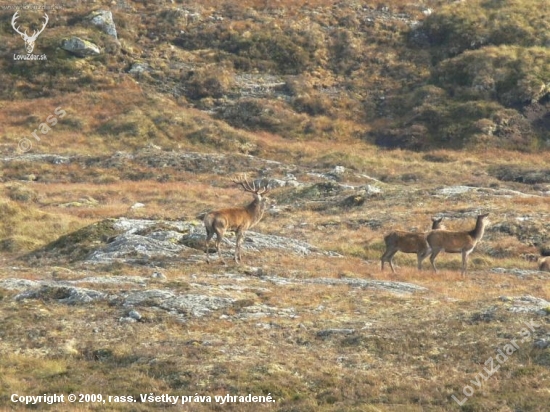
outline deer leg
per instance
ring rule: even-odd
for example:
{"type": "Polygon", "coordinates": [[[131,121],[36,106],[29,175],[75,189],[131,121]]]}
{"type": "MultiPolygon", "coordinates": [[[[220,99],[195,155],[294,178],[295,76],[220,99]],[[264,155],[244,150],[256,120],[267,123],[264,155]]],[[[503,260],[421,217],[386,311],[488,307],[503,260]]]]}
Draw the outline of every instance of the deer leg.
{"type": "Polygon", "coordinates": [[[425,254],[421,251],[417,253],[417,268],[420,272],[422,269],[422,262],[424,258],[425,254]]]}
{"type": "Polygon", "coordinates": [[[392,274],[395,274],[396,273],[393,263],[393,258],[394,257],[390,258],[389,262],[391,270],[392,270],[392,274]]]}
{"type": "Polygon", "coordinates": [[[224,265],[226,264],[225,260],[223,258],[221,251],[220,245],[223,238],[224,232],[220,231],[216,231],[216,248],[220,259],[224,265]]]}
{"type": "Polygon", "coordinates": [[[388,254],[389,250],[387,249],[384,253],[381,258],[381,271],[385,270],[384,269],[384,265],[385,261],[387,261],[388,254]]]}
{"type": "Polygon", "coordinates": [[[435,259],[439,253],[441,251],[439,250],[433,250],[430,257],[430,261],[433,269],[436,274],[437,272],[437,270],[435,266],[435,259]]]}
{"type": "Polygon", "coordinates": [[[243,234],[241,231],[237,231],[236,234],[236,243],[235,254],[234,258],[236,263],[240,263],[241,261],[241,245],[243,238],[243,234]]]}
{"type": "Polygon", "coordinates": [[[206,258],[207,263],[210,263],[209,256],[209,245],[214,233],[207,230],[207,235],[205,244],[206,250],[205,248],[206,258]]]}
{"type": "Polygon", "coordinates": [[[462,266],[461,275],[465,275],[467,270],[467,268],[468,256],[471,251],[462,250],[462,266]]]}
{"type": "Polygon", "coordinates": [[[385,262],[389,262],[391,267],[393,267],[391,260],[396,252],[397,251],[393,251],[389,248],[387,248],[381,258],[381,269],[383,272],[384,268],[384,264],[385,262]]]}
{"type": "Polygon", "coordinates": [[[396,272],[393,263],[393,258],[397,252],[399,250],[394,250],[396,251],[391,252],[389,256],[389,260],[388,260],[393,274],[397,273],[396,272]]]}
{"type": "Polygon", "coordinates": [[[418,270],[422,270],[422,263],[430,253],[431,251],[431,249],[427,248],[424,252],[420,252],[417,254],[418,264],[418,270]]]}

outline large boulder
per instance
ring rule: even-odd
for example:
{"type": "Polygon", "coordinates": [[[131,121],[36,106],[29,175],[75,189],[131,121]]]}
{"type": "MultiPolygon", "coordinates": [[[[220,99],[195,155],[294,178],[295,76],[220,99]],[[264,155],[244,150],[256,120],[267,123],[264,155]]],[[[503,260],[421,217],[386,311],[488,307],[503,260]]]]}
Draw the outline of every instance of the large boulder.
{"type": "Polygon", "coordinates": [[[79,57],[84,57],[93,56],[101,54],[99,47],[93,43],[75,36],[68,39],[63,39],[61,43],[61,48],[79,57]]]}
{"type": "Polygon", "coordinates": [[[107,10],[96,10],[85,17],[92,24],[100,28],[102,31],[118,40],[117,31],[113,19],[112,12],[107,10]]]}

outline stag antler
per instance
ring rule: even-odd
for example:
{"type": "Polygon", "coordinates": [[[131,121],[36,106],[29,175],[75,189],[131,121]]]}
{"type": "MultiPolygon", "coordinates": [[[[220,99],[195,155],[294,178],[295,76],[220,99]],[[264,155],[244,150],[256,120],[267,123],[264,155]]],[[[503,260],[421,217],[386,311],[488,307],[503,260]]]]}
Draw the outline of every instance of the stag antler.
{"type": "Polygon", "coordinates": [[[20,30],[19,32],[19,28],[15,26],[16,19],[20,17],[18,13],[20,12],[16,11],[12,18],[11,25],[12,23],[12,26],[17,33],[24,37],[28,37],[26,31],[26,29],[24,33],[23,34],[20,30]]]}
{"type": "Polygon", "coordinates": [[[233,182],[239,185],[243,188],[244,191],[259,194],[257,195],[262,195],[268,192],[269,190],[267,186],[263,187],[259,186],[260,187],[256,187],[255,183],[250,184],[245,173],[236,178],[232,179],[233,182]]]}
{"type": "Polygon", "coordinates": [[[19,13],[17,10],[16,12],[12,18],[12,26],[16,32],[22,36],[26,39],[30,39],[35,40],[38,36],[45,28],[49,20],[49,16],[45,12],[44,15],[45,20],[41,29],[37,32],[36,30],[34,31],[32,36],[28,37],[26,29],[25,32],[21,32],[18,27],[15,26],[15,24],[16,20],[20,17],[18,13],[19,13]]]}
{"type": "Polygon", "coordinates": [[[37,32],[35,31],[31,37],[32,39],[36,39],[40,33],[44,30],[49,20],[48,14],[44,13],[45,20],[43,25],[41,29],[37,32]]]}

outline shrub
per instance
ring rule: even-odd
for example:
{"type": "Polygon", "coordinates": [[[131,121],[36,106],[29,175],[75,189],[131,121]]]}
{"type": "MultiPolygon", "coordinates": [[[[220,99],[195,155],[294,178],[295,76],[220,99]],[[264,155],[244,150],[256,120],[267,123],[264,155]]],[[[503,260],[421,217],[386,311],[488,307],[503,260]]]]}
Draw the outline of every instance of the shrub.
{"type": "Polygon", "coordinates": [[[330,112],[332,105],[331,99],[326,95],[314,89],[309,81],[299,76],[296,78],[288,79],[285,85],[285,90],[292,95],[291,106],[297,111],[301,113],[306,113],[312,116],[322,115],[330,112]]]}
{"type": "Polygon", "coordinates": [[[221,23],[214,26],[207,24],[202,24],[192,28],[178,37],[173,43],[188,50],[211,49],[218,49],[228,53],[227,58],[234,63],[236,69],[249,71],[255,68],[265,71],[278,72],[284,74],[298,74],[306,70],[310,65],[312,56],[319,45],[315,36],[309,36],[307,31],[300,31],[291,25],[281,28],[276,25],[266,26],[259,30],[252,31],[247,25],[234,27],[228,24],[221,23]]]}
{"type": "Polygon", "coordinates": [[[217,65],[209,65],[186,74],[187,79],[183,81],[185,86],[185,93],[188,98],[196,100],[209,97],[216,98],[220,98],[227,94],[231,91],[235,84],[234,72],[230,68],[217,65]]]}
{"type": "Polygon", "coordinates": [[[445,60],[437,67],[433,74],[433,82],[445,89],[452,95],[459,99],[488,99],[497,100],[502,104],[509,107],[516,107],[531,103],[539,100],[550,92],[547,85],[550,74],[550,51],[542,47],[526,48],[514,46],[502,46],[498,47],[486,47],[479,50],[466,52],[457,57],[445,60]]]}
{"type": "Polygon", "coordinates": [[[38,196],[37,192],[33,189],[25,185],[15,183],[7,186],[7,193],[9,198],[14,201],[25,202],[33,202],[37,200],[38,196]]]}
{"type": "Polygon", "coordinates": [[[467,50],[477,49],[489,45],[516,45],[525,47],[540,46],[546,46],[550,40],[550,24],[545,14],[540,11],[547,5],[545,0],[506,1],[496,0],[472,0],[467,2],[455,2],[430,15],[418,30],[426,37],[431,45],[435,46],[433,53],[437,60],[460,54],[467,50]]]}
{"type": "Polygon", "coordinates": [[[211,125],[199,129],[186,135],[187,140],[195,144],[200,145],[209,146],[218,150],[223,150],[235,153],[253,154],[257,154],[258,149],[257,145],[249,140],[242,133],[227,131],[229,130],[220,130],[217,126],[211,125]]]}
{"type": "Polygon", "coordinates": [[[304,129],[304,123],[307,119],[304,115],[300,116],[292,111],[282,102],[273,102],[261,99],[245,99],[239,101],[232,105],[224,107],[218,111],[218,117],[224,120],[232,126],[249,130],[256,131],[262,130],[288,137],[294,136],[304,129]]]}

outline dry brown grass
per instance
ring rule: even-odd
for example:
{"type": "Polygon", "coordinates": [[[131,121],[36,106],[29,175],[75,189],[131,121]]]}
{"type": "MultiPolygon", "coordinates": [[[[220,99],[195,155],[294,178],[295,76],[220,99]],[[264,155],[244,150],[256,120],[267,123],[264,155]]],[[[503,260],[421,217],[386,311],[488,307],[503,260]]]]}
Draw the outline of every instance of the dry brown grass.
{"type": "MultiPolygon", "coordinates": [[[[254,319],[237,321],[212,318],[178,323],[147,308],[139,308],[147,322],[125,326],[117,325],[118,308],[96,303],[94,310],[74,308],[48,303],[41,305],[31,302],[11,305],[11,316],[4,320],[3,352],[17,341],[21,352],[2,357],[3,384],[8,392],[30,393],[84,391],[88,393],[118,394],[161,393],[181,394],[272,393],[277,400],[272,410],[356,410],[356,404],[363,404],[360,410],[456,410],[449,395],[457,394],[482,367],[483,362],[521,330],[524,316],[507,314],[504,304],[496,304],[504,286],[518,294],[548,295],[550,291],[545,281],[533,279],[529,282],[481,273],[462,278],[456,271],[435,274],[405,269],[394,278],[377,272],[377,278],[414,282],[430,288],[426,294],[398,296],[379,291],[317,285],[281,287],[261,296],[250,295],[252,299],[279,308],[293,308],[299,316],[295,319],[277,318],[264,323],[254,319]],[[346,327],[357,330],[351,335],[320,337],[317,332],[325,329],[346,327]],[[497,320],[476,320],[492,307],[497,320]],[[30,336],[23,331],[35,330],[30,336]]],[[[538,363],[540,353],[526,345],[512,355],[500,372],[484,383],[484,390],[467,401],[476,409],[486,410],[502,407],[502,398],[533,411],[540,410],[545,394],[531,393],[531,401],[520,397],[520,390],[548,378],[548,370],[538,363]]],[[[347,263],[340,259],[322,261],[305,259],[303,265],[311,276],[324,276],[327,269],[340,270],[347,263]]],[[[208,268],[195,266],[196,282],[211,281],[208,268]]],[[[118,410],[147,410],[150,406],[138,403],[131,406],[109,404],[110,408],[118,410]]],[[[238,411],[257,410],[257,405],[232,405],[228,409],[238,411]]],[[[173,269],[164,271],[170,280],[181,278],[182,272],[173,269]]],[[[277,259],[281,273],[294,262],[277,259]]],[[[193,411],[210,410],[210,406],[194,404],[193,411]]],[[[219,278],[219,285],[231,284],[231,279],[219,278]]],[[[230,310],[224,313],[230,317],[236,313],[230,310]]]]}
{"type": "MultiPolygon", "coordinates": [[[[382,410],[415,410],[419,395],[424,405],[432,410],[449,410],[448,397],[459,390],[478,369],[478,364],[493,354],[493,348],[503,344],[521,328],[517,318],[507,315],[502,307],[497,313],[500,321],[478,324],[467,319],[497,303],[504,286],[516,295],[531,294],[547,298],[550,293],[546,281],[534,279],[528,281],[477,272],[463,279],[457,271],[443,271],[439,274],[402,267],[396,276],[379,272],[377,261],[370,265],[360,259],[297,258],[270,253],[262,257],[250,256],[246,258],[283,277],[354,277],[413,282],[427,287],[430,292],[416,296],[397,297],[384,292],[315,285],[274,288],[261,295],[250,294],[251,300],[281,308],[294,308],[299,317],[295,319],[274,318],[271,329],[258,328],[256,319],[236,322],[213,318],[180,324],[145,308],[139,309],[149,321],[135,326],[122,327],[116,323],[120,310],[100,304],[91,309],[70,309],[58,304],[37,305],[33,302],[6,306],[11,315],[2,326],[11,333],[3,336],[2,352],[17,344],[21,354],[5,357],[1,365],[4,386],[8,392],[72,392],[132,394],[153,392],[218,394],[233,393],[272,393],[278,400],[276,410],[292,407],[302,410],[353,410],[355,403],[375,399],[370,407],[382,410]],[[348,327],[360,331],[351,336],[320,338],[316,333],[322,329],[348,327]],[[29,338],[24,330],[35,330],[29,338]],[[100,333],[91,331],[95,324],[100,333]]],[[[521,372],[514,382],[525,388],[548,375],[543,366],[525,364],[527,355],[522,352],[511,360],[501,377],[521,372]]],[[[467,401],[484,411],[499,405],[498,396],[505,394],[511,401],[518,392],[498,375],[488,381],[486,391],[496,396],[477,396],[467,401]]],[[[197,276],[193,283],[212,282],[209,274],[219,272],[217,267],[188,265],[164,271],[170,281],[197,276]]],[[[180,184],[160,186],[157,194],[190,191],[189,187],[180,184]]],[[[128,185],[125,190],[142,195],[153,192],[153,185],[128,185]]],[[[90,193],[86,185],[76,185],[68,190],[82,196],[90,193]]],[[[48,195],[62,198],[65,194],[61,185],[49,188],[48,195]]],[[[522,403],[527,410],[536,410],[537,394],[531,403],[522,403]]],[[[227,189],[224,200],[233,201],[236,194],[227,189]]],[[[231,410],[256,410],[251,406],[239,405],[231,410]]],[[[267,219],[265,231],[276,225],[277,221],[267,219]]],[[[139,269],[133,275],[147,275],[148,269],[139,269]]],[[[127,405],[109,405],[120,410],[129,410],[127,405]]],[[[217,283],[231,285],[231,279],[222,278],[217,283]]],[[[350,230],[351,239],[360,241],[360,236],[350,230]]],[[[132,410],[147,410],[147,406],[139,404],[132,410]]],[[[315,231],[309,231],[310,240],[318,239],[315,231]]],[[[4,296],[3,306],[10,301],[10,293],[4,296]]],[[[205,406],[195,405],[193,410],[208,410],[205,406]]],[[[217,199],[206,191],[209,201],[217,199]]],[[[122,188],[108,187],[114,193],[122,188]]],[[[528,349],[532,357],[540,356],[528,349]]],[[[32,277],[42,277],[34,271],[32,277]]]]}
{"type": "MultiPolygon", "coordinates": [[[[290,12],[294,9],[306,6],[310,8],[323,7],[329,7],[339,2],[335,0],[310,0],[304,6],[304,1],[300,0],[280,0],[276,2],[271,2],[268,0],[245,0],[238,2],[239,7],[249,8],[250,7],[259,10],[273,8],[278,9],[278,8],[290,10],[290,12]]],[[[219,2],[211,0],[206,0],[200,4],[207,8],[225,7],[238,4],[233,0],[227,0],[219,2]]],[[[411,4],[404,0],[390,0],[391,6],[397,9],[411,4]]],[[[368,5],[377,7],[387,5],[389,2],[375,1],[368,5]]],[[[431,1],[427,4],[438,3],[435,1],[431,1]]]]}

